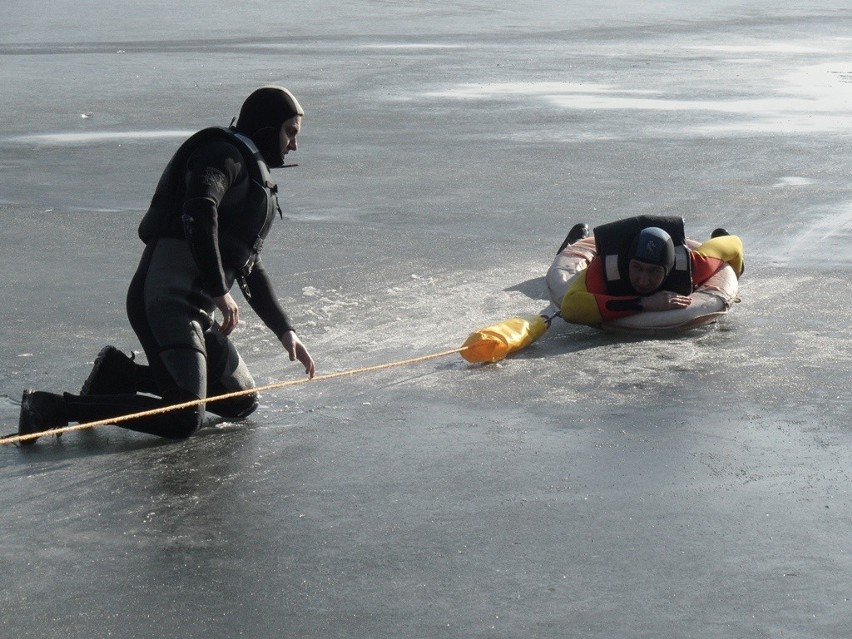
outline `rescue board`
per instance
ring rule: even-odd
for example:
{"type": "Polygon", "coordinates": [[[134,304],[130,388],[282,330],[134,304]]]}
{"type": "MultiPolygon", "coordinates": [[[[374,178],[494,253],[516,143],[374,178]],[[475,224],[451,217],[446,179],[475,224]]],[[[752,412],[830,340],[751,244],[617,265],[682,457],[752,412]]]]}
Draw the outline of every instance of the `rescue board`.
{"type": "MultiPolygon", "coordinates": [[[[601,329],[611,332],[641,335],[663,335],[681,332],[702,327],[715,322],[726,314],[737,299],[738,289],[738,280],[732,266],[726,265],[692,293],[692,302],[689,307],[664,311],[643,312],[602,324],[601,329]]],[[[563,297],[573,282],[588,265],[597,253],[594,238],[588,237],[568,246],[557,255],[547,273],[546,280],[551,302],[557,309],[561,307],[563,297]]]]}

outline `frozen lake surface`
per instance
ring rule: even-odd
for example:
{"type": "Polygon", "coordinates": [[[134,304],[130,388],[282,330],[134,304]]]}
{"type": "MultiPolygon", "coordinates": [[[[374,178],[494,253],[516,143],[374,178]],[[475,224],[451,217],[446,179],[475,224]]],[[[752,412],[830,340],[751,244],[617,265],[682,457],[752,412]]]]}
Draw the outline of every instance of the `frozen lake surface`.
{"type": "MultiPolygon", "coordinates": [[[[139,349],[124,314],[124,294],[141,252],[135,229],[167,160],[186,135],[207,125],[227,125],[249,91],[266,82],[290,86],[307,111],[296,167],[277,173],[286,218],[274,225],[263,259],[321,374],[412,358],[458,347],[473,329],[546,306],[543,276],[568,227],[581,220],[591,226],[635,214],[684,215],[689,235],[701,239],[721,225],[744,238],[747,265],[738,306],[714,328],[671,339],[628,339],[558,322],[537,344],[496,366],[470,366],[456,356],[264,393],[260,409],[245,424],[214,423],[186,442],[165,442],[112,427],[41,441],[33,448],[0,447],[3,522],[0,538],[0,635],[12,637],[655,637],[785,637],[847,639],[852,631],[850,453],[852,214],[850,126],[852,116],[852,10],[837,1],[781,10],[770,2],[517,2],[504,9],[479,0],[452,3],[312,2],[270,10],[269,3],[53,2],[48,11],[12,0],[0,35],[1,299],[0,435],[15,431],[23,388],[77,391],[101,345],[139,349]]],[[[260,384],[300,377],[273,338],[242,303],[246,319],[234,338],[260,384]]]]}

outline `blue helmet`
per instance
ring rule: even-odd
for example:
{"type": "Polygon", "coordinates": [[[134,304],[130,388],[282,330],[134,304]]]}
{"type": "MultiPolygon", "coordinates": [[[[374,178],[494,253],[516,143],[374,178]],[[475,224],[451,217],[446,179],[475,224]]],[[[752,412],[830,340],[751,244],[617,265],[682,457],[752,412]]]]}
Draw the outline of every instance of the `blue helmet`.
{"type": "Polygon", "coordinates": [[[645,263],[664,267],[667,276],[673,268],[675,259],[673,242],[671,236],[661,228],[655,227],[647,227],[638,234],[633,241],[629,255],[629,259],[635,259],[645,263]]]}

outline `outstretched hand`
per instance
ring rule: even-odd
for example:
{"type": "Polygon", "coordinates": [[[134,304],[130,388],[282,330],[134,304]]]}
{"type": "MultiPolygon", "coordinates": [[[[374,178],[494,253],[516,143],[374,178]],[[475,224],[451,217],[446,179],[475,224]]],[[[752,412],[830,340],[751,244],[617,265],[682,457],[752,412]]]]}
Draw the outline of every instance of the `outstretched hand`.
{"type": "Polygon", "coordinates": [[[296,335],[294,331],[290,330],[281,339],[282,344],[289,354],[290,361],[294,361],[298,359],[305,367],[305,372],[308,374],[309,378],[313,378],[315,374],[315,363],[308,351],[296,335]]]}
{"type": "Polygon", "coordinates": [[[223,315],[223,319],[219,329],[223,336],[228,336],[239,323],[239,308],[230,293],[226,292],[224,295],[213,298],[217,307],[223,315]]]}
{"type": "Polygon", "coordinates": [[[642,298],[642,303],[643,311],[664,311],[688,307],[692,301],[692,297],[682,295],[669,291],[663,290],[642,298]]]}

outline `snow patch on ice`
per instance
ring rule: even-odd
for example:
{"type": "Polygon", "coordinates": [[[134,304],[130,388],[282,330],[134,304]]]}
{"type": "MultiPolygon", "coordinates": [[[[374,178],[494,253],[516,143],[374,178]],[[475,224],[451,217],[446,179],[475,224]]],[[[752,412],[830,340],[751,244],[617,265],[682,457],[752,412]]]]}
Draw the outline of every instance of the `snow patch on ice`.
{"type": "Polygon", "coordinates": [[[153,130],[151,131],[97,131],[75,132],[64,132],[11,136],[2,140],[6,142],[24,144],[65,145],[82,145],[116,141],[121,142],[144,140],[153,140],[189,137],[194,132],[187,130],[153,130]]]}
{"type": "Polygon", "coordinates": [[[780,178],[773,186],[774,188],[785,187],[807,186],[815,183],[814,179],[796,176],[785,176],[780,178]]]}

